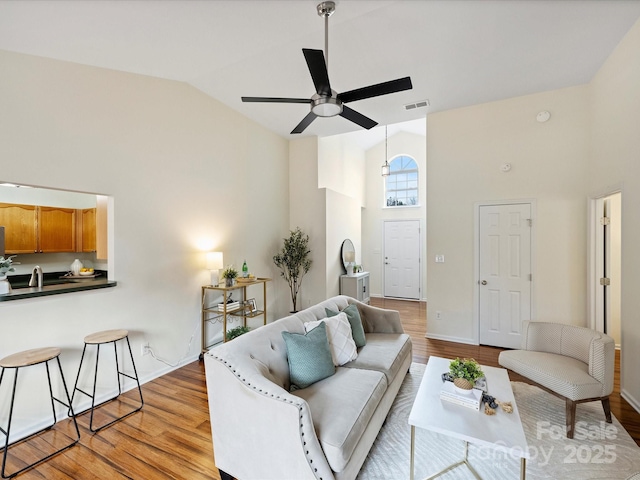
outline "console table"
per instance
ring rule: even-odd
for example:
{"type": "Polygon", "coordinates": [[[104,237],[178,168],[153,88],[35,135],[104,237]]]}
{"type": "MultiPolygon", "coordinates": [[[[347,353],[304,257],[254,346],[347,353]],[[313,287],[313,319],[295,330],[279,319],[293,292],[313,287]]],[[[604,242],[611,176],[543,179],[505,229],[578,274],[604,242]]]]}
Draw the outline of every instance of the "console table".
{"type": "Polygon", "coordinates": [[[369,272],[361,272],[353,275],[341,275],[340,280],[340,294],[352,297],[364,303],[368,304],[370,303],[369,272]]]}

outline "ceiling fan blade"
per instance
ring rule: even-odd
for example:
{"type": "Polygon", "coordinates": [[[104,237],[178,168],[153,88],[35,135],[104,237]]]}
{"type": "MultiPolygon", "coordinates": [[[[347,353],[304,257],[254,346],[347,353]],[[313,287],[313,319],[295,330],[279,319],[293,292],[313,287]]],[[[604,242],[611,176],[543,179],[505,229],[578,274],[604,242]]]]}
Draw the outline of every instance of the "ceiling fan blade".
{"type": "Polygon", "coordinates": [[[305,57],[308,67],[318,95],[325,96],[331,96],[331,90],[328,73],[323,51],[321,50],[307,49],[303,49],[303,53],[305,57]]]}
{"type": "Polygon", "coordinates": [[[317,116],[314,112],[309,112],[303,119],[291,132],[291,134],[297,134],[301,133],[314,121],[317,116]]]}
{"type": "Polygon", "coordinates": [[[338,98],[344,103],[346,103],[373,97],[384,95],[406,90],[412,89],[412,83],[410,77],[402,78],[382,83],[361,88],[338,94],[338,98]]]}
{"type": "Polygon", "coordinates": [[[293,98],[269,97],[241,97],[243,102],[253,102],[276,103],[304,103],[308,104],[311,103],[311,99],[293,98]]]}
{"type": "Polygon", "coordinates": [[[378,123],[371,119],[348,107],[343,105],[343,111],[339,115],[357,124],[366,129],[370,129],[378,124],[378,123]]]}

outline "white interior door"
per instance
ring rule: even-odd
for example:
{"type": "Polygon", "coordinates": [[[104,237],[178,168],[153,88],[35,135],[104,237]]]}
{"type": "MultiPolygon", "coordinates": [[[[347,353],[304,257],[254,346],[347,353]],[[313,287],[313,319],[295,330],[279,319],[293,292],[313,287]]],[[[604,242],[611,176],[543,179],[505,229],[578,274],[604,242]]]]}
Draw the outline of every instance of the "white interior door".
{"type": "Polygon", "coordinates": [[[409,220],[405,221],[384,221],[384,297],[415,299],[420,299],[420,224],[419,220],[409,220]]]}
{"type": "Polygon", "coordinates": [[[531,318],[531,203],[487,205],[479,206],[479,338],[480,344],[511,348],[520,348],[522,326],[522,322],[531,318]]]}

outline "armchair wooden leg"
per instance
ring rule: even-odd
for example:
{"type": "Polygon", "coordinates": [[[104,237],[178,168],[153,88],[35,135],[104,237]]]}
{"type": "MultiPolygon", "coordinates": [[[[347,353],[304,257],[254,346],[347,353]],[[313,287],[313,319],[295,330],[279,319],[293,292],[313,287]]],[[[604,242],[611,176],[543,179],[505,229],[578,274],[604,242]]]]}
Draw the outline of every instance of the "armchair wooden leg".
{"type": "Polygon", "coordinates": [[[566,435],[568,439],[573,439],[574,435],[575,422],[576,406],[576,402],[573,401],[567,398],[566,401],[566,435]]]}
{"type": "Polygon", "coordinates": [[[610,406],[609,397],[607,397],[601,399],[602,404],[605,415],[606,421],[608,423],[612,423],[612,419],[610,406]]]}

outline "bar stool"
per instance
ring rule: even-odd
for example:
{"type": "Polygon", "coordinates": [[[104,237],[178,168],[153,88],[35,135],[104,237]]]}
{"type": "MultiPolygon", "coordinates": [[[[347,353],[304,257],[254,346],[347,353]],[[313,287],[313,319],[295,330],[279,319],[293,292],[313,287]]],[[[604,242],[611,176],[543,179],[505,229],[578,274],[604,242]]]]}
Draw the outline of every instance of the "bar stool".
{"type": "Polygon", "coordinates": [[[98,332],[88,335],[84,339],[84,346],[80,364],[74,388],[71,399],[72,404],[77,391],[91,398],[92,400],[91,407],[76,415],[79,415],[91,410],[89,429],[95,433],[111,425],[116,422],[125,418],[142,409],[144,403],[141,388],[136,369],[128,337],[128,331],[123,329],[117,329],[98,332]],[[124,415],[117,418],[110,422],[96,428],[93,427],[93,421],[94,411],[98,408],[118,398],[122,394],[121,375],[136,381],[140,398],[140,406],[124,415]],[[100,345],[113,343],[118,386],[118,394],[96,405],[96,390],[99,358],[100,354],[100,345]],[[82,368],[86,350],[88,345],[93,345],[97,346],[92,395],[77,387],[82,368]],[[120,370],[116,343],[121,340],[126,340],[134,372],[134,377],[120,370]]]}
{"type": "Polygon", "coordinates": [[[2,382],[6,369],[15,369],[14,379],[7,426],[6,430],[0,427],[0,431],[6,436],[1,472],[2,478],[12,478],[20,473],[41,463],[75,445],[80,440],[80,433],[76,419],[72,409],[72,403],[67,388],[59,358],[61,352],[60,348],[52,347],[46,347],[15,353],[0,360],[0,366],[2,370],[0,374],[0,387],[2,382]],[[15,398],[19,368],[37,365],[45,362],[53,415],[53,424],[10,444],[9,440],[14,409],[15,398]],[[7,475],[5,471],[9,448],[24,442],[41,433],[52,428],[57,422],[55,406],[55,400],[69,409],[69,416],[74,422],[77,438],[67,445],[11,474],[7,475]],[[57,359],[58,367],[67,403],[55,397],[53,392],[49,367],[49,361],[57,359]]]}

